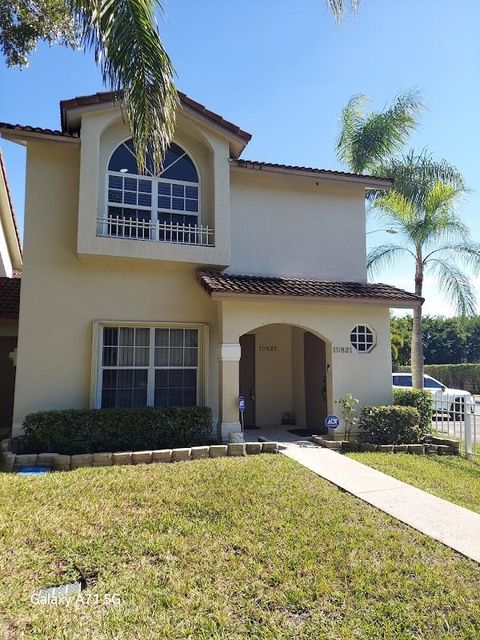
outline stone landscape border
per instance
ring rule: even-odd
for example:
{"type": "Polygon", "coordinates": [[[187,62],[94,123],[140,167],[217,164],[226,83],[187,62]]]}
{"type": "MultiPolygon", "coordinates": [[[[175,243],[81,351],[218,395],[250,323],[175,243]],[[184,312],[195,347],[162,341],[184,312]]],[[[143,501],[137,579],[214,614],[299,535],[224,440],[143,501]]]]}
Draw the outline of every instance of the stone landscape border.
{"type": "Polygon", "coordinates": [[[239,457],[263,453],[278,453],[278,443],[274,442],[233,443],[158,450],[111,452],[103,452],[88,454],[67,455],[52,453],[28,454],[16,454],[10,451],[8,441],[2,441],[2,467],[4,471],[14,471],[29,467],[47,467],[57,471],[65,471],[88,467],[101,467],[158,463],[170,463],[228,456],[233,457],[239,457]]]}
{"type": "Polygon", "coordinates": [[[459,447],[460,443],[459,441],[436,437],[432,436],[428,436],[428,441],[423,443],[409,444],[393,444],[378,445],[373,443],[353,441],[329,440],[315,434],[311,439],[316,444],[323,447],[337,451],[346,452],[373,452],[396,453],[408,453],[420,455],[426,454],[447,455],[460,455],[459,447]]]}

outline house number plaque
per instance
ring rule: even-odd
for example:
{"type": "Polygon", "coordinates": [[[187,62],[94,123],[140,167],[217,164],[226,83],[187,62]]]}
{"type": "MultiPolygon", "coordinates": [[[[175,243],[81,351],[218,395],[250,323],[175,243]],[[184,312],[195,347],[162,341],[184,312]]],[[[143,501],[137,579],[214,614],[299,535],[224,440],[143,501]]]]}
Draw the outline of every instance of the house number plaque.
{"type": "Polygon", "coordinates": [[[333,353],[349,354],[353,353],[353,348],[349,346],[334,346],[333,349],[333,353]]]}
{"type": "Polygon", "coordinates": [[[259,349],[260,352],[274,352],[278,351],[278,349],[277,345],[259,345],[258,349],[259,349]]]}

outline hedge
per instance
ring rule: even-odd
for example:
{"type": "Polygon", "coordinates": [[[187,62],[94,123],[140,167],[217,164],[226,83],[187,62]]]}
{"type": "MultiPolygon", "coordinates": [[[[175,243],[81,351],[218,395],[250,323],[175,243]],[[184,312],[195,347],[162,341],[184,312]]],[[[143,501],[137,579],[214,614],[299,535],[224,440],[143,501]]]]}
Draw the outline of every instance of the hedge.
{"type": "Polygon", "coordinates": [[[418,410],[420,418],[420,426],[424,434],[431,432],[432,424],[433,405],[432,394],[428,391],[409,388],[403,388],[393,387],[393,397],[394,405],[403,406],[410,406],[415,408],[418,410]]]}
{"type": "MultiPolygon", "coordinates": [[[[475,394],[480,394],[480,364],[433,364],[424,366],[424,372],[429,375],[437,379],[447,387],[467,390],[468,391],[475,394]]],[[[412,367],[406,366],[397,367],[398,372],[410,372],[412,367]]]]}
{"type": "Polygon", "coordinates": [[[389,406],[368,406],[363,408],[360,417],[359,425],[362,431],[362,439],[368,442],[379,444],[414,444],[420,442],[423,434],[422,430],[419,424],[420,420],[420,415],[417,409],[413,407],[391,405],[389,406]]]}
{"type": "Polygon", "coordinates": [[[147,407],[126,409],[103,409],[47,411],[30,414],[24,420],[24,437],[23,448],[25,452],[37,453],[42,452],[54,452],[67,455],[85,453],[168,448],[196,445],[205,443],[211,435],[212,421],[211,409],[202,407],[160,408],[147,407]]]}

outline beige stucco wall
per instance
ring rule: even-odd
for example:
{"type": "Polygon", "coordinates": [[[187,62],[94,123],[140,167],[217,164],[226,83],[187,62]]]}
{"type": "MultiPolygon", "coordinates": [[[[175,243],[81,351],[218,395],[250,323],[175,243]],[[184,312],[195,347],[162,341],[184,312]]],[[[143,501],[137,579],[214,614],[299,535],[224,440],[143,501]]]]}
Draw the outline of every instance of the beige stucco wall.
{"type": "Polygon", "coordinates": [[[253,332],[256,336],[255,367],[256,426],[279,425],[284,412],[293,412],[292,379],[292,328],[288,325],[278,324],[260,328],[253,332]],[[265,348],[271,346],[275,347],[274,352],[265,348]]]}
{"type": "Polygon", "coordinates": [[[311,277],[330,280],[355,281],[366,281],[366,263],[364,189],[362,185],[269,173],[262,171],[249,171],[242,169],[233,169],[231,179],[232,257],[229,271],[242,274],[249,274],[311,277]]]}
{"type": "MultiPolygon", "coordinates": [[[[390,326],[388,309],[373,305],[306,303],[299,301],[250,301],[234,299],[221,302],[222,316],[222,339],[224,343],[235,343],[243,333],[251,332],[261,326],[280,323],[288,324],[310,331],[324,340],[326,344],[328,413],[340,413],[336,401],[345,394],[351,393],[360,400],[360,405],[372,405],[390,403],[392,398],[391,375],[390,326]],[[377,345],[371,353],[337,353],[335,347],[349,347],[350,330],[357,324],[367,324],[373,328],[377,337],[377,345]]],[[[297,385],[297,406],[300,391],[297,385]]],[[[341,429],[335,435],[340,435],[341,429]]]]}
{"type": "Polygon", "coordinates": [[[157,262],[110,260],[100,261],[81,261],[76,254],[79,156],[77,146],[49,142],[29,144],[28,157],[25,228],[25,258],[22,284],[14,423],[17,429],[27,413],[42,409],[88,407],[91,403],[90,392],[92,357],[92,326],[94,320],[115,320],[127,322],[195,322],[208,324],[210,351],[205,373],[208,384],[204,402],[216,410],[218,406],[218,374],[216,346],[216,307],[196,282],[193,269],[185,267],[168,268],[157,262]]]}

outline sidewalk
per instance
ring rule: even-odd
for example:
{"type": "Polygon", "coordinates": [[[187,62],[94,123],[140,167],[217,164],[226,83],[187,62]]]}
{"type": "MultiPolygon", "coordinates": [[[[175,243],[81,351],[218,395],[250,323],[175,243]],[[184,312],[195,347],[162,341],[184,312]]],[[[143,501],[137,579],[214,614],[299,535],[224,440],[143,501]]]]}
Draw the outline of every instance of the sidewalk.
{"type": "Polygon", "coordinates": [[[474,512],[428,493],[333,451],[319,447],[308,441],[280,442],[279,449],[283,454],[298,462],[318,475],[395,518],[472,559],[480,563],[480,514],[474,512]]]}

